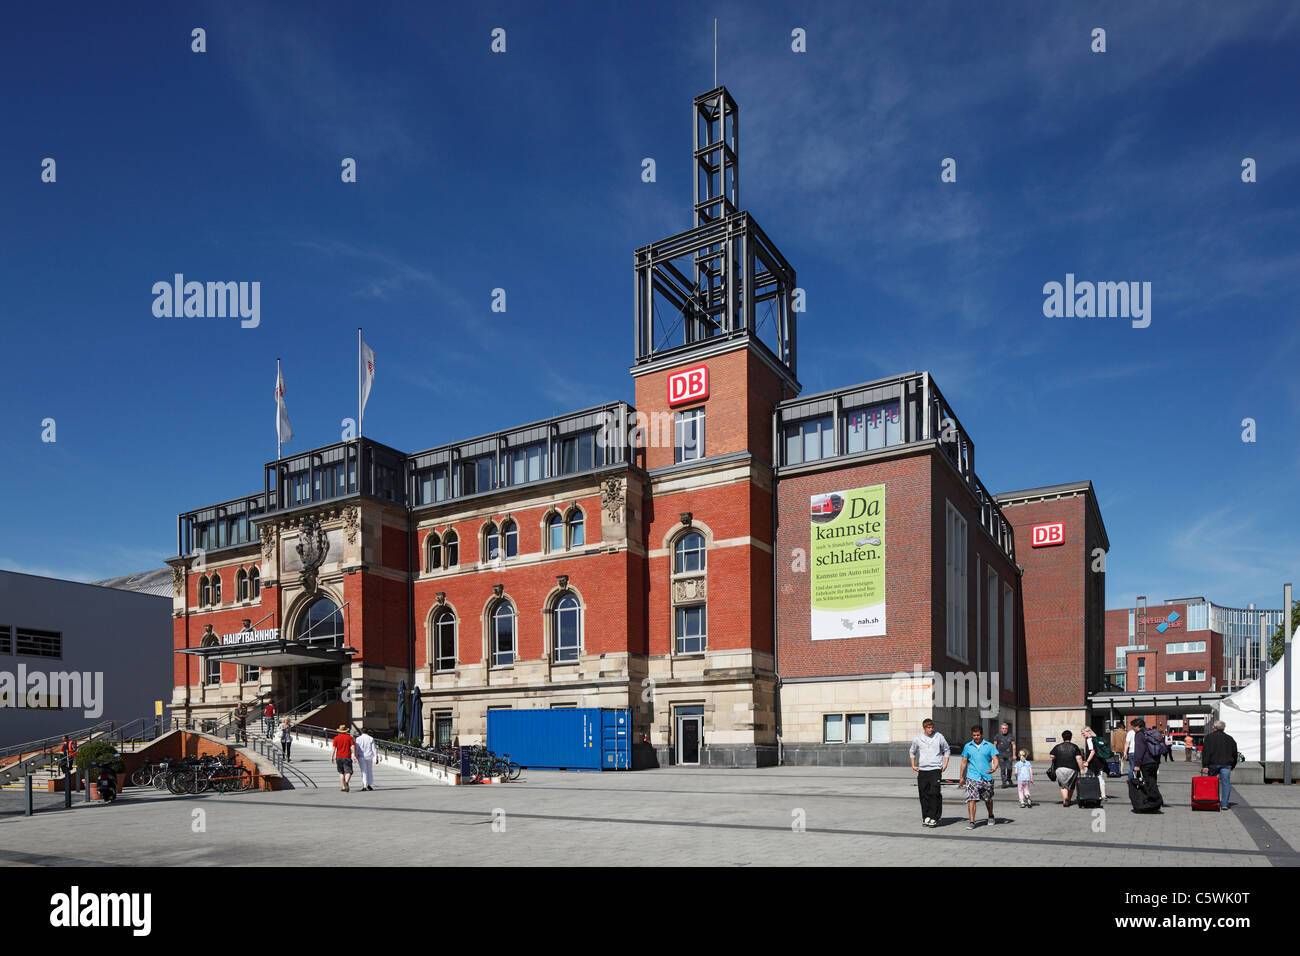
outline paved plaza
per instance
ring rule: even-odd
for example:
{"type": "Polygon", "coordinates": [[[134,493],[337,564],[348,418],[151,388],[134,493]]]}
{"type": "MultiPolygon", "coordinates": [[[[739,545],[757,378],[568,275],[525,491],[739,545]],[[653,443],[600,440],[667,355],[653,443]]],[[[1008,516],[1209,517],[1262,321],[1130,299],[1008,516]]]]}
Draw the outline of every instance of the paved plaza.
{"type": "Polygon", "coordinates": [[[667,769],[611,773],[525,772],[516,784],[452,787],[383,763],[376,770],[376,791],[342,793],[322,752],[299,748],[294,761],[320,785],[319,789],[188,797],[130,789],[114,805],[84,804],[78,795],[73,810],[62,810],[62,795],[37,794],[38,814],[24,818],[21,792],[0,793],[0,865],[502,865],[977,865],[1235,867],[1297,866],[1300,860],[1300,787],[1233,786],[1233,811],[1192,813],[1188,804],[1192,764],[1164,764],[1160,780],[1168,806],[1161,815],[1133,815],[1122,779],[1107,781],[1117,800],[1103,813],[1059,805],[1059,794],[1037,768],[1036,807],[1019,809],[1012,790],[996,790],[997,825],[967,831],[965,805],[955,787],[945,787],[944,822],[938,829],[921,828],[913,773],[908,769],[784,767],[754,770],[667,769]]]}

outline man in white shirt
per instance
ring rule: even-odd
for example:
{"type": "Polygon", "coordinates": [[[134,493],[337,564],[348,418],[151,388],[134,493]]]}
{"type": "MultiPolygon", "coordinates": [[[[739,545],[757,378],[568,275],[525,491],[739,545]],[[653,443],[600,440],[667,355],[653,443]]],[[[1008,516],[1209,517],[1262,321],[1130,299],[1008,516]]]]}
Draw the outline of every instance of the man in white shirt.
{"type": "Polygon", "coordinates": [[[1125,758],[1129,765],[1128,772],[1128,780],[1132,781],[1134,774],[1134,770],[1133,755],[1136,732],[1132,727],[1126,732],[1125,743],[1125,758]]]}
{"type": "Polygon", "coordinates": [[[365,730],[355,740],[359,769],[359,774],[363,783],[362,791],[373,791],[373,769],[377,753],[377,748],[374,738],[365,730]]]}

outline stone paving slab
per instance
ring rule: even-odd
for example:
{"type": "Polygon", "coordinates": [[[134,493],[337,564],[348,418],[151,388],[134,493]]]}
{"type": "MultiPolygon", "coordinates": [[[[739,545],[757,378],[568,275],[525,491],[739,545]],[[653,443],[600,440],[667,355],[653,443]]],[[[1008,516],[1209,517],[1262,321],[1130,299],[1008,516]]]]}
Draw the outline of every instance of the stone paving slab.
{"type": "Polygon", "coordinates": [[[963,795],[945,786],[945,823],[935,830],[921,828],[914,776],[909,769],[784,767],[755,770],[666,769],[616,773],[526,772],[517,784],[453,787],[381,763],[376,769],[376,791],[341,793],[324,753],[295,749],[296,764],[321,784],[321,789],[188,797],[128,790],[114,806],[76,804],[72,811],[52,810],[27,819],[14,814],[19,794],[0,794],[0,865],[242,865],[440,865],[819,865],[971,866],[976,865],[1225,867],[1300,865],[1300,789],[1258,785],[1233,789],[1245,810],[1194,814],[1188,804],[1192,767],[1162,768],[1161,786],[1169,806],[1162,815],[1131,814],[1123,779],[1107,781],[1117,800],[1101,814],[1059,805],[1059,794],[1045,778],[1034,786],[1037,807],[1020,809],[1012,789],[995,791],[996,826],[967,831],[963,795]],[[1260,846],[1247,823],[1257,819],[1281,846],[1260,846]]]}

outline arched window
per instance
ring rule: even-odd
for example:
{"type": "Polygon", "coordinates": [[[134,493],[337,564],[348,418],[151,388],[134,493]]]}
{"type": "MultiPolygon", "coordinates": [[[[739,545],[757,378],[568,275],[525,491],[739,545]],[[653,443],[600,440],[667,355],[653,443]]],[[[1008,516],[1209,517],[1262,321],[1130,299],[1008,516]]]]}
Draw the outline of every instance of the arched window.
{"type": "Polygon", "coordinates": [[[236,587],[237,595],[236,599],[241,602],[248,600],[248,576],[246,571],[241,567],[236,574],[236,587]]]}
{"type": "Polygon", "coordinates": [[[260,575],[258,567],[253,567],[249,569],[248,577],[250,598],[253,600],[258,600],[260,596],[260,575]]]}
{"type": "Polygon", "coordinates": [[[426,539],[426,570],[431,571],[440,569],[442,565],[442,544],[441,539],[437,532],[431,532],[426,539]]]}
{"type": "MultiPolygon", "coordinates": [[[[221,661],[210,657],[205,660],[204,667],[204,683],[208,685],[216,685],[221,683],[221,661]]],[[[214,635],[204,639],[201,646],[208,647],[217,646],[218,640],[214,635]]]]}
{"type": "Polygon", "coordinates": [[[453,567],[458,565],[458,537],[455,531],[448,531],[443,540],[445,564],[446,567],[453,567]]]}
{"type": "Polygon", "coordinates": [[[705,571],[706,565],[705,538],[700,534],[692,531],[681,536],[676,542],[674,548],[674,573],[679,574],[705,571]]]}
{"type": "Polygon", "coordinates": [[[198,603],[199,607],[207,607],[211,602],[211,592],[209,580],[205,574],[199,578],[198,587],[198,603]]]}
{"type": "Polygon", "coordinates": [[[506,558],[512,558],[518,556],[518,526],[513,520],[508,519],[502,523],[502,535],[504,539],[504,552],[506,558]]]}
{"type": "Polygon", "coordinates": [[[553,613],[554,658],[556,662],[577,661],[581,652],[581,609],[577,597],[571,591],[563,593],[554,604],[553,613]]]}
{"type": "Polygon", "coordinates": [[[489,561],[498,559],[500,556],[500,536],[499,531],[495,523],[490,521],[484,529],[484,559],[489,561]]]}
{"type": "Polygon", "coordinates": [[[435,671],[445,671],[454,670],[456,665],[456,621],[454,613],[448,608],[444,608],[436,614],[433,624],[434,664],[435,671]]]}
{"type": "Polygon", "coordinates": [[[569,514],[567,519],[568,531],[568,547],[573,548],[583,546],[585,542],[584,527],[584,517],[580,509],[575,508],[569,514]]]}
{"type": "Polygon", "coordinates": [[[300,616],[294,630],[294,639],[303,642],[341,647],[344,639],[344,619],[339,607],[329,597],[320,597],[300,616]]]}
{"type": "Polygon", "coordinates": [[[222,600],[222,584],[220,574],[213,574],[211,581],[212,604],[219,605],[222,600]]]}
{"type": "Polygon", "coordinates": [[[547,531],[547,550],[551,552],[564,551],[564,534],[563,521],[559,513],[552,513],[547,519],[546,523],[547,531]]]}
{"type": "Polygon", "coordinates": [[[510,600],[500,600],[494,607],[490,616],[490,628],[492,647],[492,666],[500,666],[513,665],[515,658],[515,610],[510,600]]]}

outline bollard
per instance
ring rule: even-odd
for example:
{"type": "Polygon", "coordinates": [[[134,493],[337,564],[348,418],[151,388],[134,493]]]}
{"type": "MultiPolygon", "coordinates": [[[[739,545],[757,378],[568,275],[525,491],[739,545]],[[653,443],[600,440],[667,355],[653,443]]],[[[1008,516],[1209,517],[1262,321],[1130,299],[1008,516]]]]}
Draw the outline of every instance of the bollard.
{"type": "Polygon", "coordinates": [[[85,793],[84,802],[88,803],[92,802],[89,767],[86,772],[81,776],[85,778],[80,781],[84,787],[85,793]]]}
{"type": "Polygon", "coordinates": [[[25,783],[25,808],[24,815],[29,816],[33,815],[33,783],[31,774],[29,773],[24,777],[25,783]]]}
{"type": "Polygon", "coordinates": [[[65,769],[65,785],[64,789],[65,801],[65,809],[72,807],[72,780],[73,770],[70,766],[65,769]]]}

